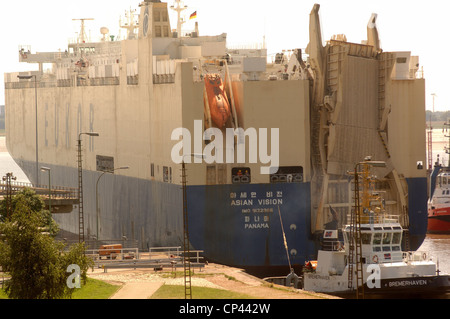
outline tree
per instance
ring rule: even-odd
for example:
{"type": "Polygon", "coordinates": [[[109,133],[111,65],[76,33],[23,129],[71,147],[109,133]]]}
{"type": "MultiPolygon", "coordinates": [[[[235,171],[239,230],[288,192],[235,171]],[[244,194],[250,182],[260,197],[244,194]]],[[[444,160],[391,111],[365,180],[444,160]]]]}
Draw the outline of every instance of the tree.
{"type": "Polygon", "coordinates": [[[0,232],[2,236],[0,242],[0,267],[11,275],[11,279],[5,283],[5,290],[9,297],[15,299],[45,299],[70,298],[74,289],[68,287],[67,280],[71,274],[67,270],[69,265],[76,264],[80,267],[81,275],[86,279],[86,273],[92,262],[84,254],[84,245],[80,244],[72,247],[69,251],[65,251],[65,245],[42,231],[42,225],[48,223],[48,215],[43,212],[42,208],[35,197],[26,195],[14,198],[13,213],[10,219],[0,224],[0,232]]]}
{"type": "MultiPolygon", "coordinates": [[[[38,213],[42,215],[42,221],[39,227],[41,227],[47,231],[50,235],[55,236],[59,232],[59,228],[58,224],[54,221],[49,210],[44,210],[45,204],[41,197],[37,195],[33,190],[28,188],[25,188],[12,197],[11,202],[11,211],[14,212],[16,208],[18,202],[26,203],[32,212],[38,213]]],[[[5,199],[0,202],[0,221],[5,221],[7,214],[7,200],[5,199]]]]}

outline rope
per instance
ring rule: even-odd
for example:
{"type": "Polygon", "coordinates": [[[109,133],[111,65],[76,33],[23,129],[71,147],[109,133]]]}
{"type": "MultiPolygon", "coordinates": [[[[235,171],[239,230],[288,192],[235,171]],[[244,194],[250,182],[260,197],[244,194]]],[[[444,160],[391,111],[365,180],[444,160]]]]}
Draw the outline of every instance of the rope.
{"type": "Polygon", "coordinates": [[[292,270],[290,259],[289,255],[287,242],[283,225],[280,209],[279,204],[278,207],[278,212],[279,214],[281,227],[283,235],[284,244],[286,251],[286,253],[289,265],[290,270],[292,270]]]}

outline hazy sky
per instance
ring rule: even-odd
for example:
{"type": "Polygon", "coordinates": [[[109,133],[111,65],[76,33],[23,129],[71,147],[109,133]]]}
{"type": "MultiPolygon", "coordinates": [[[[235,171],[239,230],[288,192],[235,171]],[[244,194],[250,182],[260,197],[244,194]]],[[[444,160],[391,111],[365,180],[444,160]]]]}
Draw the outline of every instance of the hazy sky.
{"type": "MultiPolygon", "coordinates": [[[[211,35],[227,33],[229,44],[247,44],[262,43],[264,35],[270,55],[285,49],[305,48],[309,40],[309,14],[314,4],[319,2],[324,41],[330,39],[333,34],[345,34],[350,42],[359,43],[367,38],[366,27],[372,13],[378,13],[377,23],[383,51],[411,51],[413,55],[418,55],[426,80],[427,109],[433,109],[432,93],[436,94],[434,107],[436,111],[450,110],[449,80],[447,76],[450,44],[448,38],[448,1],[440,0],[419,1],[415,0],[379,0],[375,1],[353,0],[259,0],[229,0],[225,1],[207,0],[185,0],[184,4],[188,5],[186,16],[196,11],[201,35],[211,35]]],[[[79,21],[71,21],[78,18],[94,18],[95,20],[86,22],[86,29],[90,31],[93,40],[100,36],[100,27],[105,26],[109,28],[111,34],[117,35],[119,18],[129,9],[138,9],[139,0],[82,0],[72,1],[40,0],[23,0],[19,1],[3,1],[0,5],[0,25],[3,37],[0,54],[0,73],[33,70],[36,66],[18,63],[18,45],[31,45],[32,52],[38,52],[66,50],[69,38],[75,38],[80,26],[79,21]]],[[[0,104],[4,104],[4,80],[0,76],[0,104]]],[[[175,13],[171,11],[172,28],[176,28],[175,13]]],[[[184,29],[193,29],[193,19],[184,25],[184,29]]],[[[170,0],[169,5],[174,3],[170,0]]]]}

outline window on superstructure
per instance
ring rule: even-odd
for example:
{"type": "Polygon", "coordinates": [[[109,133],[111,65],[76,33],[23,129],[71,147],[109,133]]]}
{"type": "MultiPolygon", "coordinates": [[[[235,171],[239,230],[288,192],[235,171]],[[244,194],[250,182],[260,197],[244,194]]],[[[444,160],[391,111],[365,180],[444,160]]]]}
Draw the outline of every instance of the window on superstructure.
{"type": "Polygon", "coordinates": [[[275,174],[271,174],[270,177],[270,182],[273,183],[298,183],[303,182],[303,167],[301,166],[289,166],[285,167],[279,167],[277,172],[275,174]]]}
{"type": "Polygon", "coordinates": [[[151,167],[151,177],[154,177],[155,175],[154,165],[152,162],[151,167]]]}
{"type": "Polygon", "coordinates": [[[251,182],[251,171],[249,167],[234,167],[236,168],[232,168],[232,183],[235,184],[247,184],[251,182]]]}
{"type": "Polygon", "coordinates": [[[163,11],[162,14],[162,20],[163,22],[167,22],[168,20],[168,13],[167,11],[163,11]]]}
{"type": "Polygon", "coordinates": [[[379,245],[381,244],[381,240],[382,234],[380,233],[375,233],[373,239],[373,245],[379,245]]]}
{"type": "Polygon", "coordinates": [[[392,234],[392,251],[400,251],[401,249],[400,245],[401,243],[401,233],[399,232],[397,232],[392,234]]]}
{"type": "Polygon", "coordinates": [[[445,185],[447,185],[447,177],[445,176],[443,176],[442,180],[442,184],[445,185]]]}
{"type": "Polygon", "coordinates": [[[160,11],[156,11],[155,9],[154,14],[154,21],[156,22],[160,22],[161,20],[161,13],[160,11]]]}
{"type": "Polygon", "coordinates": [[[165,166],[163,166],[163,181],[165,182],[169,182],[169,168],[165,166]]]}
{"type": "Polygon", "coordinates": [[[163,37],[169,37],[169,27],[167,26],[163,26],[163,37]]]}
{"type": "Polygon", "coordinates": [[[363,233],[362,232],[361,237],[362,244],[367,245],[369,245],[371,242],[372,238],[372,234],[370,233],[363,233]]]}
{"type": "Polygon", "coordinates": [[[395,245],[400,244],[401,237],[401,233],[394,233],[392,237],[392,244],[395,245]]]}
{"type": "Polygon", "coordinates": [[[161,26],[155,26],[155,37],[161,37],[161,26]]]}

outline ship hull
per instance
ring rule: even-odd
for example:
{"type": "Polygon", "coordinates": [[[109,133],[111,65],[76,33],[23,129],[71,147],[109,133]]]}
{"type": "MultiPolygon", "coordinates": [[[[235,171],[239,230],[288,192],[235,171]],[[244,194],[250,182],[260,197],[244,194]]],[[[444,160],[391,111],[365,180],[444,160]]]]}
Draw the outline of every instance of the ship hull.
{"type": "MultiPolygon", "coordinates": [[[[298,266],[315,256],[317,249],[310,227],[310,183],[286,183],[282,184],[212,185],[187,186],[187,200],[189,235],[191,249],[203,251],[202,255],[210,261],[260,272],[262,268],[267,269],[283,268],[285,272],[289,272],[289,265],[298,266]],[[284,242],[283,230],[286,238],[288,254],[284,242]],[[247,199],[241,198],[242,194],[247,194],[247,199]]],[[[140,249],[146,250],[150,247],[183,247],[182,188],[177,185],[116,175],[105,174],[99,182],[98,193],[95,186],[100,173],[83,169],[83,193],[85,234],[85,241],[107,241],[127,239],[137,242],[140,249]],[[96,211],[97,199],[99,208],[98,215],[96,211]]],[[[53,214],[65,236],[72,235],[71,240],[78,240],[78,208],[74,207],[73,212],[66,214],[53,214]]],[[[72,186],[77,184],[77,169],[47,164],[40,164],[50,166],[52,174],[52,184],[72,186]]],[[[16,160],[33,183],[35,169],[35,162],[16,160]]]]}
{"type": "Polygon", "coordinates": [[[282,184],[219,185],[190,187],[188,195],[191,199],[189,209],[190,241],[196,247],[202,247],[206,256],[212,260],[220,263],[239,266],[245,268],[263,266],[285,266],[285,272],[289,272],[289,265],[302,264],[316,253],[314,240],[311,235],[310,224],[310,183],[286,183],[282,184]]]}
{"type": "Polygon", "coordinates": [[[429,210],[428,219],[428,232],[431,233],[436,233],[449,234],[450,232],[450,207],[445,207],[443,208],[435,209],[431,209],[429,210]]]}
{"type": "MultiPolygon", "coordinates": [[[[399,278],[383,279],[380,280],[380,288],[370,288],[365,282],[364,287],[364,297],[368,299],[381,299],[385,298],[394,299],[405,299],[409,298],[428,299],[447,299],[450,292],[450,276],[445,275],[441,276],[423,276],[399,278]]],[[[344,298],[352,299],[356,297],[356,291],[346,290],[348,291],[336,292],[326,292],[329,294],[344,298]]]]}
{"type": "MultiPolygon", "coordinates": [[[[251,270],[256,273],[280,269],[289,272],[289,266],[297,269],[307,261],[315,258],[319,247],[318,242],[311,233],[311,183],[280,183],[278,184],[235,184],[187,186],[187,200],[189,235],[191,249],[203,251],[202,255],[210,261],[251,270]]],[[[183,247],[182,195],[182,186],[167,183],[110,174],[105,174],[100,181],[97,193],[95,187],[100,172],[83,170],[85,240],[90,241],[97,239],[101,241],[121,240],[125,238],[136,241],[140,249],[146,250],[150,247],[183,247]],[[97,198],[99,206],[98,215],[96,211],[97,198]]],[[[411,224],[409,236],[410,250],[419,249],[426,235],[426,214],[422,213],[424,204],[418,193],[410,207],[409,216],[411,224]]],[[[77,184],[77,169],[63,166],[43,164],[51,167],[53,184],[72,187],[77,184]]],[[[74,208],[70,214],[53,214],[65,235],[72,234],[72,240],[78,240],[78,207],[74,208]]],[[[32,182],[35,170],[35,162],[16,160],[32,182]]],[[[410,189],[420,189],[423,185],[422,179],[413,179],[409,181],[410,189]]]]}
{"type": "Polygon", "coordinates": [[[409,227],[407,227],[409,235],[408,242],[409,247],[403,246],[407,250],[414,251],[419,249],[426,237],[428,221],[427,214],[427,178],[408,178],[406,179],[408,186],[408,209],[409,227]]]}

